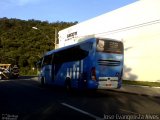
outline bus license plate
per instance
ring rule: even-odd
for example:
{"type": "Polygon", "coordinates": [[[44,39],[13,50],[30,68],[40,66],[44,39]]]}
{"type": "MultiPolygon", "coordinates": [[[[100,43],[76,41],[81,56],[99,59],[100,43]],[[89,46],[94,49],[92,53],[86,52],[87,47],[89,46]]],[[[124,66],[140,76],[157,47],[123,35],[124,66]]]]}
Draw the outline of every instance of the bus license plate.
{"type": "Polygon", "coordinates": [[[106,84],[106,86],[112,86],[112,84],[106,84]]]}
{"type": "Polygon", "coordinates": [[[111,81],[108,80],[106,84],[106,86],[112,86],[111,81]]]}

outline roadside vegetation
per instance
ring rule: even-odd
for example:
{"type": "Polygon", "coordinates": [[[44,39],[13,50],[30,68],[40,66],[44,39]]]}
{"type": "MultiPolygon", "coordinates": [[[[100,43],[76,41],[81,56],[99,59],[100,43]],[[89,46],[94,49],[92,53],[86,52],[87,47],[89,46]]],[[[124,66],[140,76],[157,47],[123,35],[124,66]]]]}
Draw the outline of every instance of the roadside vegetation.
{"type": "Polygon", "coordinates": [[[139,81],[133,81],[127,80],[123,80],[123,84],[134,85],[140,85],[145,86],[156,87],[160,87],[160,82],[153,82],[139,81]]]}
{"type": "Polygon", "coordinates": [[[35,68],[36,66],[36,62],[41,58],[44,53],[50,50],[55,49],[55,44],[54,46],[55,40],[55,30],[58,31],[71,26],[77,24],[77,22],[61,22],[57,21],[57,22],[50,23],[47,21],[41,21],[32,19],[30,20],[23,20],[17,19],[11,18],[13,19],[4,18],[0,18],[0,63],[3,64],[15,64],[19,66],[21,75],[35,75],[37,72],[35,68]],[[33,29],[33,27],[39,28],[37,29],[33,29]]]}

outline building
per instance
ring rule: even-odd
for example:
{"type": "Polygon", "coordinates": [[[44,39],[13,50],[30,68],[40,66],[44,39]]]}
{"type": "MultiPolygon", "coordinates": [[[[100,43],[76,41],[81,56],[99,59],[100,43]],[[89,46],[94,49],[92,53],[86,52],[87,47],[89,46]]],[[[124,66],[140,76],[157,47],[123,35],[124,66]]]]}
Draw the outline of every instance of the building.
{"type": "Polygon", "coordinates": [[[75,43],[85,36],[91,36],[91,35],[109,38],[118,39],[124,41],[125,53],[124,51],[125,56],[124,67],[124,72],[123,79],[127,80],[150,81],[156,82],[160,82],[160,26],[160,0],[139,0],[139,1],[110,12],[102,15],[83,22],[63,30],[59,31],[59,47],[61,47],[75,43]]]}

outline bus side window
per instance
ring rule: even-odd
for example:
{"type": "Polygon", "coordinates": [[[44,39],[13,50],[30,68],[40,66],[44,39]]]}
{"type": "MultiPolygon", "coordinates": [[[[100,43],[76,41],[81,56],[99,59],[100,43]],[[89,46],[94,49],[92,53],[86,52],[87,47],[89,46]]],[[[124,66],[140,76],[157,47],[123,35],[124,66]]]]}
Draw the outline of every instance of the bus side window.
{"type": "Polygon", "coordinates": [[[42,67],[46,65],[48,65],[52,64],[51,60],[52,62],[52,55],[47,55],[49,56],[45,56],[43,62],[42,67]]]}
{"type": "Polygon", "coordinates": [[[80,47],[81,49],[87,51],[88,52],[92,49],[93,45],[93,43],[91,42],[86,42],[88,43],[81,44],[80,47]]]}

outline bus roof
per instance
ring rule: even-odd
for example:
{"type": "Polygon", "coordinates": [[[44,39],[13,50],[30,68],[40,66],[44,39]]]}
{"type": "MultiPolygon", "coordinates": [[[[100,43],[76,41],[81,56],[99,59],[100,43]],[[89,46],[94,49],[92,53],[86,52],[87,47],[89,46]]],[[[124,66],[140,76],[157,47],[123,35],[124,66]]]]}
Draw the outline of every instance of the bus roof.
{"type": "Polygon", "coordinates": [[[61,51],[75,46],[86,42],[92,41],[98,39],[108,40],[112,40],[122,42],[122,41],[114,39],[109,38],[97,37],[93,37],[91,38],[85,38],[81,41],[77,43],[63,47],[55,50],[52,50],[44,54],[44,56],[46,56],[50,55],[54,53],[60,52],[61,51]]]}
{"type": "Polygon", "coordinates": [[[97,38],[90,38],[86,40],[84,40],[82,41],[74,44],[63,47],[55,50],[52,50],[46,53],[45,54],[44,56],[50,55],[57,52],[70,48],[85,42],[87,42],[95,40],[97,38]]]}

